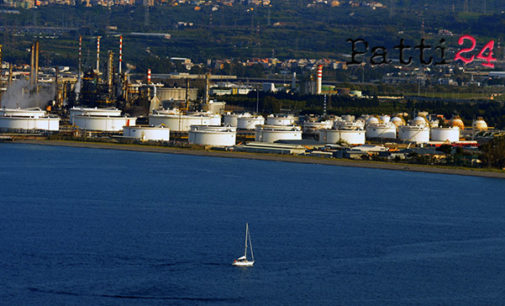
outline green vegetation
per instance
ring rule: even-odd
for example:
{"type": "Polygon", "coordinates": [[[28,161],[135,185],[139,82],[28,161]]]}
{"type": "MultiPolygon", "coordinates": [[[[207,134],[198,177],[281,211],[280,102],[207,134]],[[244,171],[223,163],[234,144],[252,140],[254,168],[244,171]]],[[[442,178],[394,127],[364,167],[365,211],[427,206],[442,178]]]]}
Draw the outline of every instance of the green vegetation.
{"type": "MultiPolygon", "coordinates": [[[[29,10],[21,10],[19,15],[1,14],[0,27],[4,27],[0,34],[0,40],[5,46],[5,58],[10,61],[27,62],[26,49],[37,36],[41,41],[43,60],[49,63],[69,65],[77,62],[77,39],[79,34],[84,36],[83,54],[89,65],[93,62],[95,42],[93,36],[102,35],[102,50],[117,49],[117,33],[125,34],[125,60],[139,67],[144,67],[152,62],[159,62],[159,69],[165,67],[166,57],[185,56],[203,62],[209,58],[242,58],[275,56],[279,58],[329,58],[344,59],[343,55],[350,55],[350,44],[345,40],[360,37],[366,39],[370,46],[383,46],[391,48],[402,38],[412,44],[418,43],[421,36],[421,26],[424,20],[424,37],[433,44],[439,42],[438,30],[446,29],[458,34],[479,35],[479,43],[490,38],[503,41],[505,37],[500,25],[505,25],[505,16],[498,11],[495,1],[488,1],[487,11],[468,8],[472,13],[454,14],[452,6],[438,1],[397,1],[395,10],[383,9],[372,10],[368,7],[352,8],[348,6],[340,7],[317,6],[312,8],[305,7],[305,2],[281,1],[270,8],[260,7],[251,10],[246,6],[221,7],[215,12],[211,6],[204,6],[197,12],[193,6],[163,6],[150,9],[149,13],[142,7],[114,7],[110,10],[99,7],[90,8],[63,6],[52,6],[29,10]],[[150,38],[127,36],[131,32],[154,32],[171,33],[171,39],[150,38]],[[178,22],[192,22],[192,27],[177,26],[178,22]],[[50,29],[46,27],[57,27],[60,29],[50,29]]],[[[457,46],[455,37],[445,37],[449,46],[457,46]]],[[[456,3],[456,10],[462,10],[463,3],[456,3]]]]}
{"type": "Polygon", "coordinates": [[[494,138],[487,143],[481,146],[481,150],[483,153],[481,157],[483,163],[489,167],[493,167],[501,169],[505,169],[505,136],[500,136],[494,138]]]}

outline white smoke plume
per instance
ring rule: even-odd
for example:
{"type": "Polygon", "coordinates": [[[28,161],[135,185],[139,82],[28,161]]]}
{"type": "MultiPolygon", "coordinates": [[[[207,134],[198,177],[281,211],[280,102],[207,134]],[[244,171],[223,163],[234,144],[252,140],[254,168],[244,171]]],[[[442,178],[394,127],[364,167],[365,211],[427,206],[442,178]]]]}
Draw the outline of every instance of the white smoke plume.
{"type": "Polygon", "coordinates": [[[74,87],[74,92],[76,96],[76,101],[80,100],[79,99],[81,88],[81,80],[80,75],[74,87]]]}
{"type": "Polygon", "coordinates": [[[55,91],[54,84],[46,85],[39,84],[39,91],[37,92],[33,86],[31,86],[28,80],[18,80],[11,84],[7,90],[2,96],[0,103],[1,108],[19,108],[23,109],[30,108],[34,108],[38,107],[44,109],[50,101],[54,99],[55,91]]]}

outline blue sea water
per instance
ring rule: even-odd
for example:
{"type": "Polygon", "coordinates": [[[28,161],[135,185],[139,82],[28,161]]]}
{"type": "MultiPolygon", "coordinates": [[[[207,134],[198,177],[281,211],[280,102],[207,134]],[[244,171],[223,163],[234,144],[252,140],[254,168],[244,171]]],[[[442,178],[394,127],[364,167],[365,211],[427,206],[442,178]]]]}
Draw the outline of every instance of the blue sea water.
{"type": "Polygon", "coordinates": [[[58,305],[173,304],[320,305],[462,305],[505,304],[505,180],[448,175],[235,159],[0,143],[0,303],[11,305],[58,305]],[[253,268],[243,269],[232,266],[232,261],[243,254],[245,222],[249,222],[256,262],[253,268]]]}

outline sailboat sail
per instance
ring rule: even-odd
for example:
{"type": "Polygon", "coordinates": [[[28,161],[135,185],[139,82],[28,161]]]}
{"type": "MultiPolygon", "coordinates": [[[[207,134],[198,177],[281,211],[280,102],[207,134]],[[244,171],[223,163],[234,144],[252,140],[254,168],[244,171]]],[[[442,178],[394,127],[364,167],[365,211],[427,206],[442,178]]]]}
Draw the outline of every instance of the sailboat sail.
{"type": "Polygon", "coordinates": [[[250,232],[248,230],[247,234],[248,232],[249,244],[250,246],[251,258],[254,263],[254,257],[252,245],[252,241],[250,236],[250,232]]]}
{"type": "Polygon", "coordinates": [[[248,223],[246,223],[246,228],[245,243],[244,257],[246,258],[247,256],[248,239],[248,232],[249,234],[248,227],[248,223]]]}

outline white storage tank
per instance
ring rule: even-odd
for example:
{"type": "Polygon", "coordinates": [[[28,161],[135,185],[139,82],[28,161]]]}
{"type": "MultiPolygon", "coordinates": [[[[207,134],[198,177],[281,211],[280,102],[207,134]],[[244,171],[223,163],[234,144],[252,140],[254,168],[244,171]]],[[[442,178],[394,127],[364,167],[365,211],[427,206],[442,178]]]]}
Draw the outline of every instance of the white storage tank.
{"type": "Polygon", "coordinates": [[[31,108],[25,109],[17,108],[15,109],[4,108],[0,109],[0,116],[9,116],[22,117],[26,117],[37,118],[46,116],[46,112],[45,111],[40,109],[41,108],[31,108]]]}
{"type": "Polygon", "coordinates": [[[252,115],[248,113],[246,113],[239,116],[237,120],[237,125],[238,129],[250,130],[254,130],[255,129],[257,125],[264,125],[265,121],[264,117],[260,115],[252,115]]]}
{"type": "Polygon", "coordinates": [[[126,137],[138,139],[142,141],[170,141],[170,129],[162,126],[155,127],[151,126],[125,126],[123,129],[123,136],[126,137]]]}
{"type": "Polygon", "coordinates": [[[273,143],[279,140],[302,140],[302,129],[298,126],[284,126],[262,125],[256,126],[256,130],[255,141],[262,142],[273,143]]]}
{"type": "Polygon", "coordinates": [[[167,127],[172,131],[177,132],[189,132],[191,125],[221,125],[221,116],[217,114],[203,113],[190,113],[186,115],[182,114],[166,114],[168,113],[154,111],[153,113],[149,115],[149,124],[154,126],[163,125],[167,127]]]}
{"type": "Polygon", "coordinates": [[[324,129],[319,131],[319,142],[322,143],[329,144],[346,143],[350,145],[360,145],[365,144],[365,131],[360,129],[324,129]]]}
{"type": "Polygon", "coordinates": [[[79,116],[83,115],[96,116],[113,117],[117,117],[121,116],[121,110],[120,110],[116,108],[98,108],[96,107],[94,108],[78,107],[74,107],[70,109],[70,123],[74,125],[74,116],[79,116]]]}
{"type": "Polygon", "coordinates": [[[191,113],[188,115],[199,115],[201,114],[205,116],[205,115],[209,116],[209,125],[221,125],[221,115],[217,114],[201,113],[195,112],[197,113],[191,113]]]}
{"type": "Polygon", "coordinates": [[[457,127],[445,127],[447,128],[441,127],[431,128],[430,132],[432,141],[455,142],[459,141],[460,136],[460,132],[459,127],[455,126],[457,127]]]}
{"type": "Polygon", "coordinates": [[[371,139],[375,138],[386,139],[396,139],[396,125],[391,122],[388,121],[388,123],[382,123],[367,125],[366,130],[366,138],[371,139]]]}
{"type": "Polygon", "coordinates": [[[152,111],[152,112],[156,114],[171,115],[180,115],[183,113],[177,108],[173,108],[171,109],[156,109],[152,111]]]}
{"type": "Polygon", "coordinates": [[[239,115],[237,114],[229,113],[225,113],[222,118],[223,124],[224,126],[228,126],[237,127],[238,125],[238,119],[239,115]]]}
{"type": "Polygon", "coordinates": [[[353,122],[347,121],[335,121],[333,127],[333,129],[337,129],[354,130],[362,130],[364,127],[364,121],[360,121],[362,120],[353,122]]]}
{"type": "Polygon", "coordinates": [[[59,123],[60,119],[56,117],[42,117],[36,118],[24,117],[4,116],[0,116],[0,129],[11,130],[31,130],[54,131],[59,131],[59,123]]]}
{"type": "Polygon", "coordinates": [[[411,142],[419,144],[424,143],[429,143],[430,130],[428,126],[424,125],[408,125],[406,126],[399,126],[399,139],[405,142],[411,142]]]}
{"type": "Polygon", "coordinates": [[[108,117],[102,116],[80,115],[75,115],[73,121],[74,119],[74,125],[79,129],[83,130],[96,131],[113,132],[117,132],[122,131],[124,126],[134,126],[136,123],[136,117],[108,117]]]}
{"type": "Polygon", "coordinates": [[[217,146],[232,146],[236,144],[236,128],[228,126],[223,127],[219,126],[204,126],[194,125],[190,127],[189,136],[189,143],[192,144],[202,145],[217,146]]]}
{"type": "Polygon", "coordinates": [[[54,131],[58,131],[60,118],[54,116],[50,116],[44,111],[38,108],[30,109],[4,109],[6,108],[0,110],[0,129],[5,130],[31,130],[54,131]]]}
{"type": "Polygon", "coordinates": [[[324,120],[326,121],[305,121],[303,124],[303,133],[308,134],[315,134],[319,131],[317,130],[326,129],[330,129],[333,125],[333,121],[329,120],[324,120]]]}
{"type": "Polygon", "coordinates": [[[487,124],[482,117],[478,117],[477,120],[473,121],[472,123],[472,127],[474,131],[486,131],[488,130],[488,126],[487,124]]]}
{"type": "Polygon", "coordinates": [[[365,129],[364,128],[366,124],[366,121],[364,119],[358,118],[354,123],[355,125],[360,126],[361,129],[365,129]]]}
{"type": "Polygon", "coordinates": [[[285,126],[290,126],[294,125],[295,121],[295,117],[294,116],[290,114],[284,115],[279,114],[277,115],[272,114],[268,116],[267,115],[266,125],[285,126]]]}
{"type": "Polygon", "coordinates": [[[380,117],[380,121],[385,124],[389,123],[391,121],[391,117],[388,115],[383,115],[380,117]]]}

